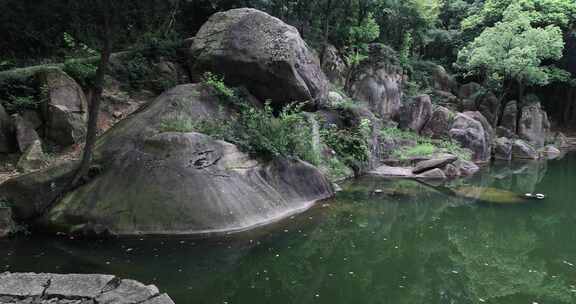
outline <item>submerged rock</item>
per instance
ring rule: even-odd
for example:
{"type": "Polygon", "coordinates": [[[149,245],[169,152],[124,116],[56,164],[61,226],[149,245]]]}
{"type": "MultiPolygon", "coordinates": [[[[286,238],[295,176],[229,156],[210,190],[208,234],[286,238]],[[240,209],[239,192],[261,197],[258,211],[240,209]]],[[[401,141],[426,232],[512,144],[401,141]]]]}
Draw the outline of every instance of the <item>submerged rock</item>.
{"type": "Polygon", "coordinates": [[[246,86],[251,93],[260,100],[270,100],[276,105],[282,105],[293,102],[302,102],[309,101],[314,104],[321,104],[327,98],[328,88],[328,82],[321,69],[319,59],[300,36],[297,29],[266,13],[254,9],[240,8],[214,14],[202,27],[194,38],[190,51],[192,68],[196,74],[200,75],[205,71],[210,71],[222,75],[230,85],[239,86],[246,86]]]}
{"type": "Polygon", "coordinates": [[[0,302],[5,303],[53,303],[57,304],[74,303],[131,304],[139,303],[146,304],[175,304],[168,295],[160,293],[157,287],[153,285],[145,285],[136,281],[121,279],[111,275],[87,274],[59,274],[11,273],[1,273],[0,278],[0,302]]]}
{"type": "Polygon", "coordinates": [[[464,187],[459,187],[452,190],[456,195],[462,197],[477,200],[481,202],[487,203],[498,204],[515,204],[529,202],[523,195],[510,191],[487,187],[466,186],[464,187]]]}
{"type": "Polygon", "coordinates": [[[48,228],[67,233],[78,231],[86,233],[93,229],[119,235],[198,234],[240,231],[277,220],[309,208],[316,201],[333,196],[332,185],[318,169],[301,161],[284,159],[264,160],[254,158],[238,150],[235,145],[193,132],[184,133],[165,130],[162,126],[171,119],[182,119],[198,122],[207,119],[224,118],[235,110],[230,107],[223,108],[217,96],[210,87],[200,84],[178,86],[162,95],[147,107],[111,129],[99,140],[95,160],[103,169],[90,182],[69,193],[50,210],[42,221],[48,228]]]}

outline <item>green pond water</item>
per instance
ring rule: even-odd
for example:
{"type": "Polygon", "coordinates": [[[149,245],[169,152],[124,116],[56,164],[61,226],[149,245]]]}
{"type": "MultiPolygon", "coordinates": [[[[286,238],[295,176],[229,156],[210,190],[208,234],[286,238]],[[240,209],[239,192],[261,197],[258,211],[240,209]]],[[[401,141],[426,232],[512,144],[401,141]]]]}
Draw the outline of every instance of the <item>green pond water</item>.
{"type": "Polygon", "coordinates": [[[471,179],[452,182],[450,188],[469,187],[494,188],[522,193],[529,192],[546,193],[546,200],[519,204],[496,205],[479,202],[472,198],[454,197],[412,181],[396,181],[368,178],[347,182],[334,200],[320,203],[310,211],[257,231],[210,240],[174,239],[91,241],[34,237],[0,241],[0,270],[69,273],[110,273],[155,284],[179,303],[247,303],[296,303],[391,303],[431,304],[438,303],[541,303],[576,303],[576,155],[569,155],[560,161],[496,164],[471,179]]]}

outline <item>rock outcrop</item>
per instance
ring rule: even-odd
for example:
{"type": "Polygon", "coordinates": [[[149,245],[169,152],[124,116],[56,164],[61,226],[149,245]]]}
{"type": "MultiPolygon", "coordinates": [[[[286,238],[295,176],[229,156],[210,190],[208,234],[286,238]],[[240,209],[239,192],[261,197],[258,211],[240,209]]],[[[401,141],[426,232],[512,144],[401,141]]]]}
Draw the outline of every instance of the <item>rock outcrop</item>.
{"type": "Polygon", "coordinates": [[[314,167],[301,161],[278,158],[270,161],[255,159],[240,151],[234,145],[194,132],[185,133],[163,129],[164,123],[172,119],[182,119],[198,122],[209,119],[225,118],[234,111],[231,107],[222,109],[216,93],[208,86],[200,84],[178,86],[162,95],[147,107],[111,129],[99,140],[95,160],[101,167],[101,172],[85,185],[69,193],[46,214],[43,221],[47,228],[66,233],[133,235],[184,234],[201,234],[240,231],[280,219],[309,208],[315,201],[333,196],[332,184],[314,167]]]}
{"type": "Polygon", "coordinates": [[[404,76],[401,68],[382,59],[389,50],[379,45],[375,44],[370,46],[370,58],[361,64],[354,72],[349,84],[348,92],[353,99],[363,103],[375,114],[381,118],[386,120],[397,116],[401,106],[402,94],[402,89],[404,81],[404,76]]]}
{"type": "Polygon", "coordinates": [[[518,128],[518,132],[520,137],[531,144],[537,149],[544,147],[545,141],[548,135],[550,128],[550,123],[546,112],[541,107],[540,102],[535,102],[522,107],[520,122],[518,128]]]}
{"type": "Polygon", "coordinates": [[[108,304],[175,304],[167,294],[161,294],[155,285],[145,285],[137,281],[118,278],[112,275],[86,274],[10,273],[0,273],[0,302],[5,303],[51,303],[58,304],[81,303],[108,304]]]}
{"type": "Polygon", "coordinates": [[[489,130],[485,129],[482,122],[476,118],[481,116],[481,114],[477,112],[466,112],[457,114],[449,132],[450,137],[460,143],[462,147],[470,149],[473,153],[472,159],[476,162],[487,162],[491,160],[492,144],[492,136],[489,130]]]}
{"type": "Polygon", "coordinates": [[[216,13],[205,23],[194,38],[190,51],[191,67],[195,74],[200,75],[205,71],[209,71],[222,75],[227,83],[234,86],[245,86],[256,97],[261,100],[271,100],[274,105],[283,105],[288,103],[309,101],[314,104],[323,103],[327,97],[328,89],[328,82],[321,69],[319,60],[313,51],[308,47],[295,28],[270,15],[254,9],[243,8],[216,13]]]}
{"type": "Polygon", "coordinates": [[[500,126],[506,129],[510,132],[512,133],[516,133],[517,129],[517,125],[518,119],[517,120],[518,113],[518,109],[517,102],[515,101],[511,101],[506,104],[506,105],[504,109],[502,118],[500,126]]]}
{"type": "Polygon", "coordinates": [[[321,66],[323,71],[331,83],[337,86],[342,87],[346,85],[346,80],[347,66],[340,54],[338,50],[335,46],[330,44],[323,45],[324,46],[321,58],[321,66]]]}
{"type": "Polygon", "coordinates": [[[405,129],[409,129],[417,133],[419,133],[430,119],[432,115],[432,103],[430,97],[427,95],[422,95],[413,98],[408,102],[402,105],[399,115],[398,119],[399,123],[399,127],[405,129]]]}
{"type": "Polygon", "coordinates": [[[456,114],[447,108],[441,106],[437,106],[433,111],[431,117],[425,125],[421,132],[422,135],[428,136],[434,139],[448,138],[450,128],[456,116],[456,114]]]}
{"type": "Polygon", "coordinates": [[[65,146],[76,144],[84,140],[86,132],[87,110],[87,101],[82,89],[74,80],[61,70],[57,69],[51,69],[39,74],[43,89],[47,90],[44,93],[47,99],[42,105],[43,109],[45,136],[58,145],[65,146]]]}

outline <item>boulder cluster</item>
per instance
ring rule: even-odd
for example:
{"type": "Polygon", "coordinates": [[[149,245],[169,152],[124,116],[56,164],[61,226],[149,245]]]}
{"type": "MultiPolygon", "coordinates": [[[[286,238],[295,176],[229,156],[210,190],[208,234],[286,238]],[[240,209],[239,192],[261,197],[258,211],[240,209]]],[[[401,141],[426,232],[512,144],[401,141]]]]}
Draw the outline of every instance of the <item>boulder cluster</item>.
{"type": "MultiPolygon", "coordinates": [[[[460,86],[438,65],[432,70],[434,95],[405,97],[403,88],[407,78],[392,58],[390,49],[380,45],[370,45],[370,58],[350,72],[335,47],[329,45],[324,48],[321,61],[293,27],[265,13],[252,9],[235,9],[213,15],[193,38],[187,40],[186,67],[194,83],[177,85],[146,104],[102,135],[97,142],[90,181],[66,193],[77,164],[71,162],[11,179],[0,185],[0,196],[10,202],[16,221],[33,222],[45,231],[68,234],[97,235],[155,235],[227,233],[249,229],[308,209],[314,202],[334,196],[333,186],[325,171],[303,161],[279,156],[263,159],[245,152],[235,145],[191,130],[170,130],[165,122],[182,121],[192,125],[199,122],[231,119],[240,110],[232,103],[222,102],[217,88],[200,81],[207,72],[223,76],[227,85],[243,87],[252,107],[261,107],[267,100],[277,110],[293,102],[306,102],[305,110],[316,114],[308,116],[314,131],[313,146],[329,163],[338,161],[336,153],[323,142],[319,129],[331,126],[337,131],[359,129],[366,138],[368,159],[343,170],[343,175],[366,173],[377,175],[439,179],[470,175],[480,169],[475,163],[484,163],[494,159],[538,159],[542,154],[553,155],[557,150],[547,145],[550,127],[547,116],[538,103],[509,104],[500,116],[498,99],[474,83],[460,86]],[[471,152],[472,162],[447,153],[413,158],[409,167],[389,166],[388,152],[394,149],[380,131],[387,126],[399,127],[436,140],[452,140],[471,152]],[[431,98],[442,98],[446,103],[433,103],[431,98]],[[345,104],[351,100],[356,101],[352,107],[345,104]]],[[[52,141],[64,146],[80,143],[85,133],[86,98],[77,84],[63,72],[56,70],[40,75],[47,98],[39,112],[8,115],[0,109],[0,151],[22,151],[21,166],[27,170],[42,166],[42,141],[52,141]]],[[[163,64],[161,69],[176,80],[182,66],[163,64]]],[[[115,112],[116,95],[107,93],[103,106],[115,112]]],[[[121,61],[113,60],[113,66],[121,65],[121,61]]],[[[137,109],[139,104],[131,104],[130,109],[137,109]]],[[[2,231],[2,218],[0,213],[0,235],[2,231]]]]}

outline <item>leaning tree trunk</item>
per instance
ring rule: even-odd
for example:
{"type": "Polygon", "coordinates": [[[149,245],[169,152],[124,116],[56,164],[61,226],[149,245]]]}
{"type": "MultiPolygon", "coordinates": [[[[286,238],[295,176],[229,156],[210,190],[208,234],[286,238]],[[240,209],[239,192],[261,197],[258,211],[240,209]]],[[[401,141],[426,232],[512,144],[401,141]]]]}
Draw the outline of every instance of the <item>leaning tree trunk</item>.
{"type": "Polygon", "coordinates": [[[80,164],[70,187],[77,187],[88,176],[89,170],[92,162],[95,143],[97,138],[98,124],[100,106],[104,83],[104,79],[108,68],[112,51],[110,26],[108,18],[104,17],[105,34],[103,38],[103,47],[100,60],[96,74],[94,86],[91,95],[89,108],[86,140],[80,164]]]}

